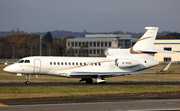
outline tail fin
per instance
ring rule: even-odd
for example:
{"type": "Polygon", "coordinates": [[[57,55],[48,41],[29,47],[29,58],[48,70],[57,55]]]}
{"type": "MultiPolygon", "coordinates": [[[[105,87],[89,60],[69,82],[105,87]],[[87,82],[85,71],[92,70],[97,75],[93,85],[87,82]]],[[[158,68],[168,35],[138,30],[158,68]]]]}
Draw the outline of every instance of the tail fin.
{"type": "Polygon", "coordinates": [[[146,33],[139,39],[133,47],[131,47],[131,52],[135,52],[133,53],[138,54],[142,52],[145,53],[155,53],[159,52],[164,53],[177,53],[172,51],[168,51],[157,49],[153,49],[154,42],[158,31],[158,27],[145,27],[145,29],[147,29],[146,33]]]}
{"type": "Polygon", "coordinates": [[[145,29],[147,29],[146,33],[139,39],[133,47],[133,50],[139,52],[145,51],[149,51],[153,49],[154,42],[158,31],[158,27],[145,27],[145,29]]]}

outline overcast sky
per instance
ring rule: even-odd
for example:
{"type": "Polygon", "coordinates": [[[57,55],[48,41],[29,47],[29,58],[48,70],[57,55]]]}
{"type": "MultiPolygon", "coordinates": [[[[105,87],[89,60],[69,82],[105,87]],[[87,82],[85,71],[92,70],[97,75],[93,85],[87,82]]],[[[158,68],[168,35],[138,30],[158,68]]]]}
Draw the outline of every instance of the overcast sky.
{"type": "Polygon", "coordinates": [[[81,32],[85,29],[88,32],[101,32],[122,31],[139,32],[143,32],[145,31],[144,27],[149,26],[155,26],[160,28],[159,31],[176,31],[180,32],[180,0],[0,0],[0,31],[11,31],[12,29],[16,30],[18,26],[18,28],[23,31],[28,32],[44,32],[58,30],[62,30],[77,31],[81,32]]]}

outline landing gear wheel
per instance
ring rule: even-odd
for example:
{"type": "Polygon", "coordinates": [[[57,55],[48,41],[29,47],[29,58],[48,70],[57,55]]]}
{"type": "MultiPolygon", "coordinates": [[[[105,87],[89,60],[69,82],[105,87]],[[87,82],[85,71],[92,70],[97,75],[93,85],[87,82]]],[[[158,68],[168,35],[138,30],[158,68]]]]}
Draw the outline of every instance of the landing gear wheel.
{"type": "Polygon", "coordinates": [[[29,82],[27,81],[24,83],[27,85],[29,85],[29,82]]]}
{"type": "Polygon", "coordinates": [[[86,84],[92,84],[93,82],[92,78],[87,78],[86,80],[86,84]]]}
{"type": "Polygon", "coordinates": [[[28,85],[29,83],[29,81],[27,81],[31,79],[29,75],[30,74],[26,74],[26,80],[25,84],[28,85]]]}

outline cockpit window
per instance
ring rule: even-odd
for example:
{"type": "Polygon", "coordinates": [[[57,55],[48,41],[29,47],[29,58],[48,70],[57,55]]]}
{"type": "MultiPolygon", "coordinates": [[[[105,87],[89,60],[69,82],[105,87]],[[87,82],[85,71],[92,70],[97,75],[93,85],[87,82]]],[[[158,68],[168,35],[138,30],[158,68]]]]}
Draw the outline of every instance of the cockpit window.
{"type": "Polygon", "coordinates": [[[30,60],[25,60],[25,63],[30,63],[30,60]]]}
{"type": "Polygon", "coordinates": [[[19,60],[18,63],[23,63],[25,61],[23,60],[19,60]]]}

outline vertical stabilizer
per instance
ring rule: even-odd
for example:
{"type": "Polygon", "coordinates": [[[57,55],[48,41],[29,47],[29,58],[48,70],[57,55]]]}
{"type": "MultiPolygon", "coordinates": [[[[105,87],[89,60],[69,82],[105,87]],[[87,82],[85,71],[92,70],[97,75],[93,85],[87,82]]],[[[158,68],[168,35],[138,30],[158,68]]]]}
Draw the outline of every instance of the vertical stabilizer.
{"type": "Polygon", "coordinates": [[[133,50],[138,52],[142,50],[145,50],[143,51],[148,50],[152,50],[153,48],[154,42],[158,31],[158,27],[145,27],[145,29],[147,29],[146,33],[139,39],[133,47],[133,50]]]}

